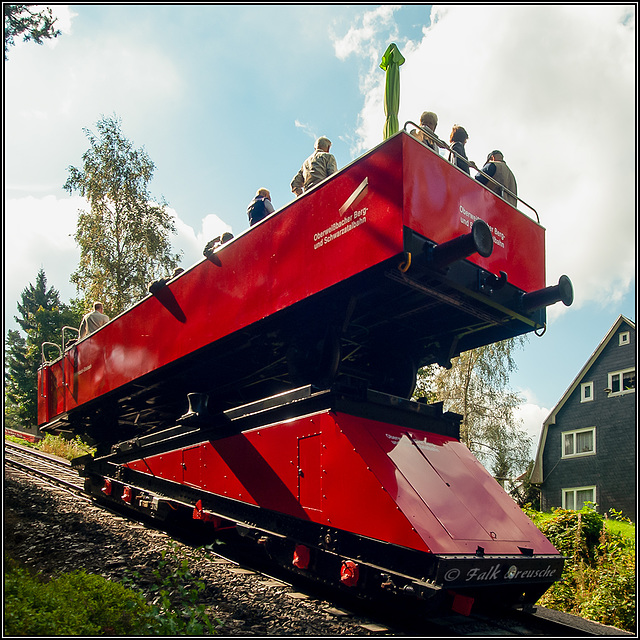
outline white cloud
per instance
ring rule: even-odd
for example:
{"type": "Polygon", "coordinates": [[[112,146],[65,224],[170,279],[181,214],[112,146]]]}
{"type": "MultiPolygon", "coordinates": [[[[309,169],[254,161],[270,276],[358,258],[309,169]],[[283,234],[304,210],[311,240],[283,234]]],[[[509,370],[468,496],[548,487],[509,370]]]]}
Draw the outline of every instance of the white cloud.
{"type": "Polygon", "coordinates": [[[63,301],[67,301],[76,295],[75,287],[69,282],[70,275],[78,263],[80,254],[73,238],[76,229],[77,211],[85,206],[84,198],[76,197],[60,199],[50,195],[42,198],[29,197],[7,200],[5,204],[4,285],[5,307],[5,324],[12,324],[13,316],[17,314],[16,304],[24,288],[35,282],[38,271],[43,268],[47,277],[48,286],[58,290],[63,301]]]}
{"type": "Polygon", "coordinates": [[[384,5],[363,14],[362,26],[358,27],[352,26],[342,38],[334,38],[334,49],[337,57],[342,60],[355,53],[362,55],[364,50],[369,57],[374,58],[379,55],[379,50],[374,44],[380,33],[384,32],[385,38],[391,29],[391,37],[395,37],[397,30],[393,21],[394,12],[399,9],[400,5],[384,5]]]}
{"type": "MultiPolygon", "coordinates": [[[[635,22],[630,7],[606,5],[492,5],[433,6],[430,26],[424,29],[421,41],[398,44],[407,62],[400,68],[400,125],[409,120],[416,122],[424,109],[439,113],[438,135],[447,141],[453,123],[463,124],[469,133],[467,155],[481,165],[490,149],[500,148],[516,176],[521,197],[538,211],[547,238],[547,285],[555,284],[564,272],[573,280],[575,295],[574,309],[593,301],[606,306],[626,293],[635,275],[635,22]]],[[[388,26],[377,10],[365,14],[360,28],[355,27],[335,46],[340,55],[357,52],[365,60],[370,60],[372,49],[378,52],[361,81],[364,103],[361,111],[354,155],[380,143],[384,119],[384,74],[378,67],[379,55],[389,38],[371,25],[388,26]]],[[[567,310],[562,304],[549,309],[549,319],[567,310]]]]}
{"type": "MultiPolygon", "coordinates": [[[[4,166],[6,188],[13,196],[35,191],[46,192],[59,191],[65,182],[67,166],[79,162],[88,145],[82,127],[95,131],[95,123],[103,116],[126,114],[125,133],[129,130],[145,131],[145,127],[163,126],[163,115],[169,113],[179,105],[185,92],[185,82],[170,55],[164,50],[147,42],[138,44],[117,34],[99,32],[95,38],[77,41],[78,36],[61,34],[56,40],[67,39],[53,51],[44,51],[36,45],[24,46],[5,66],[5,119],[11,126],[4,128],[5,148],[11,151],[11,162],[4,166]],[[47,176],[49,182],[41,184],[42,176],[47,176]]],[[[140,141],[132,140],[134,144],[140,145],[140,141]]]]}
{"type": "Polygon", "coordinates": [[[516,420],[521,420],[523,428],[531,439],[530,458],[534,459],[539,441],[544,420],[549,416],[551,410],[540,406],[527,399],[515,412],[516,420]]]}
{"type": "Polygon", "coordinates": [[[55,20],[54,27],[60,31],[61,31],[61,35],[50,41],[53,47],[60,40],[58,39],[65,35],[69,35],[73,32],[72,25],[73,19],[79,15],[74,12],[71,5],[45,5],[52,9],[52,14],[55,20]]]}
{"type": "MultiPolygon", "coordinates": [[[[12,318],[17,314],[16,303],[25,287],[35,282],[38,271],[43,268],[47,277],[48,286],[57,289],[63,302],[67,302],[78,293],[68,279],[78,265],[81,253],[74,240],[77,225],[78,209],[88,209],[87,201],[78,196],[63,198],[48,195],[40,198],[32,197],[8,199],[5,203],[5,238],[11,239],[4,245],[4,266],[5,328],[17,328],[12,318]]],[[[183,251],[182,266],[187,268],[203,259],[202,251],[207,242],[226,232],[232,232],[232,228],[213,213],[203,217],[201,230],[196,230],[181,220],[175,210],[167,209],[174,218],[177,234],[170,239],[175,251],[183,251]]]]}
{"type": "Polygon", "coordinates": [[[296,128],[302,131],[314,141],[319,137],[309,124],[303,123],[296,119],[294,124],[296,128]]]}
{"type": "Polygon", "coordinates": [[[203,250],[207,243],[226,232],[232,233],[232,228],[215,214],[208,214],[203,218],[201,230],[197,231],[192,227],[177,217],[173,211],[174,215],[177,234],[172,241],[175,248],[184,252],[182,260],[182,267],[187,268],[195,264],[203,259],[203,250]]]}

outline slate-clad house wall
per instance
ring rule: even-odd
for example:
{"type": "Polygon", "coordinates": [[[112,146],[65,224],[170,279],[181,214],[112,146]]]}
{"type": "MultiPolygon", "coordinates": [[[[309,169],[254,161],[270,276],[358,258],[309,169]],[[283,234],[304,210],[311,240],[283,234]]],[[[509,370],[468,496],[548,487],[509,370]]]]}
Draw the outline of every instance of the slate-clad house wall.
{"type": "Polygon", "coordinates": [[[637,413],[635,385],[636,353],[635,324],[621,315],[544,423],[531,479],[541,487],[541,508],[546,511],[554,507],[580,509],[585,502],[595,502],[601,514],[612,508],[635,520],[636,508],[636,473],[637,413]]]}

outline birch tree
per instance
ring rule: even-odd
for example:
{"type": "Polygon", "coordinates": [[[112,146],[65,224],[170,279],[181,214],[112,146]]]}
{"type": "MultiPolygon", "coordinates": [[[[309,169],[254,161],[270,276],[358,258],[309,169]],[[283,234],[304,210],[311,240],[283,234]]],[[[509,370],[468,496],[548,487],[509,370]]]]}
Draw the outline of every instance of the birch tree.
{"type": "Polygon", "coordinates": [[[492,473],[501,482],[520,474],[528,465],[531,440],[516,417],[516,410],[524,401],[509,388],[509,374],[517,368],[513,356],[515,349],[524,344],[525,336],[499,342],[468,351],[453,359],[451,369],[446,369],[433,364],[420,371],[414,396],[426,396],[429,401],[443,401],[445,410],[461,414],[461,440],[492,473]]]}
{"type": "Polygon", "coordinates": [[[175,224],[163,200],[159,203],[153,201],[149,193],[149,186],[155,167],[143,147],[138,150],[122,133],[120,120],[115,117],[104,117],[97,122],[97,133],[84,129],[91,146],[83,156],[83,168],[68,167],[69,175],[64,187],[70,193],[77,192],[87,200],[90,208],[79,212],[75,239],[81,251],[79,266],[70,278],[88,307],[93,301],[102,301],[106,311],[112,318],[147,293],[149,282],[169,274],[178,264],[181,255],[172,253],[170,235],[175,233],[175,224]]]}

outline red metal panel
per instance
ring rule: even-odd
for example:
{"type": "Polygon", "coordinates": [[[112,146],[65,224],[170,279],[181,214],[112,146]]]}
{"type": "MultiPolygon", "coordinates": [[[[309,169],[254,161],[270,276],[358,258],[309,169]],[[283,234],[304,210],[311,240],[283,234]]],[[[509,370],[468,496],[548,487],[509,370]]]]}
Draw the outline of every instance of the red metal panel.
{"type": "MultiPolygon", "coordinates": [[[[392,540],[397,544],[426,551],[428,550],[414,529],[338,427],[333,413],[322,413],[281,424],[262,428],[199,445],[203,468],[199,483],[204,490],[292,516],[382,540],[392,540]],[[298,441],[313,440],[313,447],[321,447],[322,455],[318,455],[318,451],[302,452],[301,461],[304,465],[320,459],[320,467],[311,470],[311,484],[308,488],[314,495],[308,494],[300,500],[298,490],[298,441]],[[310,438],[308,434],[317,429],[321,433],[310,438]],[[317,508],[304,502],[312,498],[317,508]],[[321,489],[321,499],[315,492],[321,489]]],[[[174,481],[181,475],[182,451],[176,451],[125,464],[131,469],[174,481]]],[[[195,459],[197,454],[190,449],[188,455],[195,459]]],[[[190,485],[194,477],[189,475],[190,485]]]]}
{"type": "MultiPolygon", "coordinates": [[[[488,540],[489,534],[475,518],[461,505],[452,486],[441,477],[430,461],[437,457],[447,457],[444,452],[447,448],[442,441],[438,445],[424,441],[419,443],[429,447],[429,454],[426,458],[418,447],[416,441],[406,434],[399,436],[395,436],[396,442],[393,447],[387,454],[408,486],[403,489],[412,496],[410,505],[414,513],[423,511],[426,506],[437,519],[450,537],[460,540],[488,540]],[[419,504],[417,510],[414,497],[419,497],[424,506],[419,504]],[[423,502],[428,499],[428,505],[423,502]]],[[[456,479],[464,478],[466,470],[458,466],[451,470],[456,479]]],[[[431,538],[430,530],[424,530],[423,525],[417,517],[416,525],[422,535],[426,534],[431,538]]],[[[399,493],[397,502],[403,509],[404,496],[399,493]]],[[[457,481],[453,486],[459,486],[457,481]]],[[[467,484],[463,481],[459,484],[467,484]]]]}
{"type": "Polygon", "coordinates": [[[50,411],[52,416],[56,416],[65,412],[65,394],[64,377],[63,360],[58,360],[52,364],[49,370],[49,377],[48,381],[49,391],[48,402],[50,411]]]}
{"type": "Polygon", "coordinates": [[[38,425],[46,424],[51,418],[51,413],[49,409],[48,397],[49,395],[49,386],[48,381],[50,369],[47,367],[41,367],[37,372],[37,386],[38,390],[37,405],[37,415],[38,425]]]}
{"type": "Polygon", "coordinates": [[[382,483],[434,553],[474,553],[479,544],[488,553],[500,554],[519,553],[519,546],[532,548],[536,554],[557,553],[555,549],[463,444],[454,439],[430,433],[416,432],[376,422],[340,415],[341,426],[358,451],[378,476],[382,483]]]}
{"type": "MultiPolygon", "coordinates": [[[[390,541],[401,546],[426,551],[430,550],[422,538],[418,535],[411,521],[399,510],[392,492],[383,484],[373,468],[343,431],[343,414],[330,413],[323,416],[323,435],[325,447],[323,451],[323,514],[322,523],[374,539],[390,541]]],[[[363,429],[367,429],[367,424],[364,420],[363,429]]]]}
{"type": "Polygon", "coordinates": [[[475,219],[479,218],[485,221],[492,231],[494,245],[493,254],[486,259],[476,255],[468,259],[498,276],[501,270],[508,274],[509,282],[526,292],[545,288],[545,265],[544,228],[528,217],[505,202],[468,175],[453,168],[449,162],[433,153],[424,153],[424,147],[411,136],[403,136],[404,184],[404,221],[407,226],[438,244],[468,232],[475,219]]]}
{"type": "Polygon", "coordinates": [[[335,175],[322,190],[313,190],[273,216],[225,245],[216,255],[216,261],[203,260],[167,286],[162,293],[163,303],[156,297],[148,297],[75,346],[74,361],[77,373],[77,393],[66,400],[71,408],[119,387],[354,275],[402,251],[401,181],[397,146],[372,160],[366,156],[344,173],[335,175]],[[357,191],[365,178],[378,186],[357,191]],[[344,207],[354,193],[361,194],[350,206],[344,207]]]}
{"type": "Polygon", "coordinates": [[[408,227],[439,244],[466,232],[474,216],[482,218],[492,227],[496,246],[491,257],[470,259],[495,274],[504,269],[511,283],[527,291],[544,287],[544,229],[402,132],[359,159],[283,209],[223,246],[212,260],[203,260],[164,287],[156,296],[149,296],[73,347],[68,361],[69,369],[66,388],[56,372],[57,389],[67,389],[65,398],[55,397],[48,419],[118,388],[351,277],[403,252],[403,226],[408,227]]]}
{"type": "Polygon", "coordinates": [[[182,451],[182,458],[183,482],[188,485],[195,487],[202,487],[202,476],[205,469],[202,458],[203,447],[197,446],[187,448],[182,451]]]}
{"type": "Polygon", "coordinates": [[[323,412],[279,424],[271,425],[226,438],[127,464],[132,468],[164,478],[200,487],[204,490],[289,515],[402,546],[440,554],[473,554],[480,545],[487,554],[520,554],[520,547],[531,548],[535,554],[556,554],[556,550],[464,446],[454,439],[334,412],[323,412]]]}
{"type": "Polygon", "coordinates": [[[458,454],[464,455],[466,448],[455,440],[428,438],[421,434],[403,433],[387,454],[412,489],[423,501],[428,500],[427,505],[452,539],[485,542],[494,540],[517,542],[524,545],[528,537],[497,502],[495,496],[503,491],[488,473],[475,473],[474,464],[464,464],[470,460],[459,459],[458,454]]]}

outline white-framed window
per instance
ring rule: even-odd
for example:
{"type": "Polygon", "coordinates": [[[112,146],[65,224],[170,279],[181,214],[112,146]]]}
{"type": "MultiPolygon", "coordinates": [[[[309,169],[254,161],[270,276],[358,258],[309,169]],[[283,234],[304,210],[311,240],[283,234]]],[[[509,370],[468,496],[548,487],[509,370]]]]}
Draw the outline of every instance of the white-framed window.
{"type": "Polygon", "coordinates": [[[596,486],[589,486],[587,487],[581,487],[562,489],[562,508],[570,510],[581,510],[587,502],[596,503],[596,486]]]}
{"type": "Polygon", "coordinates": [[[595,427],[592,427],[583,429],[565,432],[562,435],[562,458],[566,458],[589,455],[593,455],[596,451],[595,444],[595,427]]]}
{"type": "Polygon", "coordinates": [[[636,373],[635,368],[630,368],[624,370],[608,373],[608,388],[610,391],[609,396],[620,395],[635,392],[636,382],[636,373]]]}
{"type": "Polygon", "coordinates": [[[587,402],[592,401],[594,397],[593,392],[594,385],[593,380],[592,382],[582,383],[581,386],[581,402],[587,402]]]}
{"type": "Polygon", "coordinates": [[[619,334],[619,346],[622,346],[630,344],[630,332],[626,331],[628,332],[622,332],[619,334]]]}

